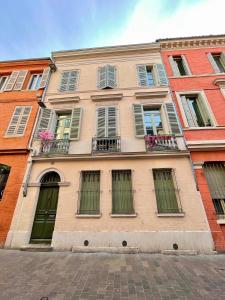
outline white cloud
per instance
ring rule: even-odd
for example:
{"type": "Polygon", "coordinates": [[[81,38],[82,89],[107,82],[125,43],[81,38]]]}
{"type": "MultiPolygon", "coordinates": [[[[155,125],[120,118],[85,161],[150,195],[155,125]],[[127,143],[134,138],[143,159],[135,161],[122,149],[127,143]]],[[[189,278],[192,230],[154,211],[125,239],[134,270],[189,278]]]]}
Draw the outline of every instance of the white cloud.
{"type": "Polygon", "coordinates": [[[224,33],[225,21],[224,23],[225,0],[206,0],[193,3],[193,4],[182,1],[175,11],[170,14],[162,14],[163,6],[163,1],[153,0],[139,0],[132,15],[130,17],[124,29],[123,29],[108,41],[109,44],[124,44],[139,43],[152,42],[159,38],[177,37],[199,35],[220,34],[224,33]]]}

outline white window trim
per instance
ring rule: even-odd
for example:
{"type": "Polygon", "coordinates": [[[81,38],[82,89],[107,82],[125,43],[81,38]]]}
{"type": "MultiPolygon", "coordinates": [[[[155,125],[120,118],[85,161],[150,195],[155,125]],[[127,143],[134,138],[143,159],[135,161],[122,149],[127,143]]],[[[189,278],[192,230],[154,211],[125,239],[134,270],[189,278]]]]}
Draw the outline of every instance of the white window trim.
{"type": "Polygon", "coordinates": [[[29,87],[31,83],[32,79],[34,75],[42,76],[42,73],[32,73],[27,86],[27,90],[32,91],[39,90],[37,89],[29,89],[29,87]]]}
{"type": "Polygon", "coordinates": [[[4,92],[4,89],[7,83],[10,76],[8,75],[3,75],[1,76],[0,77],[0,81],[1,79],[1,78],[6,77],[7,78],[2,87],[0,90],[0,92],[4,92]]]}
{"type": "Polygon", "coordinates": [[[203,128],[212,128],[218,126],[218,124],[214,115],[212,111],[211,107],[205,94],[204,91],[200,90],[196,90],[198,91],[189,91],[175,92],[176,97],[178,101],[179,108],[181,113],[184,124],[184,127],[187,128],[191,129],[196,128],[200,129],[203,128]],[[207,110],[209,114],[210,119],[212,122],[212,126],[207,127],[190,127],[188,123],[184,109],[182,104],[181,97],[181,96],[190,95],[197,95],[201,95],[201,96],[204,100],[206,107],[207,110]]]}

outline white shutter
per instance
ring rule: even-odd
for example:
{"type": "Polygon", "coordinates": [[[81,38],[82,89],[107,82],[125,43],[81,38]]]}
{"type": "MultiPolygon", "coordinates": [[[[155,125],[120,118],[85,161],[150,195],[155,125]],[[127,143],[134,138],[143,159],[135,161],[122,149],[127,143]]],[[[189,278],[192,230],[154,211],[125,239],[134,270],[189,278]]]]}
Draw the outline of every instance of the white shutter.
{"type": "Polygon", "coordinates": [[[27,70],[22,70],[21,72],[20,70],[14,86],[13,89],[14,90],[21,90],[23,86],[24,82],[28,72],[27,70]]]}
{"type": "Polygon", "coordinates": [[[39,133],[44,130],[50,130],[51,122],[54,114],[54,110],[45,108],[42,108],[40,113],[39,120],[37,126],[36,132],[35,134],[36,138],[39,138],[39,133]]]}
{"type": "Polygon", "coordinates": [[[211,53],[208,53],[207,55],[210,62],[213,68],[216,73],[220,73],[220,70],[215,61],[211,53]]]}
{"type": "Polygon", "coordinates": [[[23,135],[27,124],[28,120],[31,110],[31,106],[25,106],[22,113],[19,124],[18,125],[17,129],[16,134],[21,135],[23,135]]]}
{"type": "Polygon", "coordinates": [[[61,81],[59,89],[60,92],[74,91],[76,88],[78,77],[78,71],[66,71],[62,73],[61,77],[61,81]]]}
{"type": "Polygon", "coordinates": [[[182,61],[186,74],[187,75],[191,75],[192,74],[190,69],[186,58],[185,55],[181,55],[182,61]]]}
{"type": "Polygon", "coordinates": [[[209,116],[209,112],[206,105],[205,100],[202,96],[203,95],[199,94],[197,99],[198,105],[199,106],[201,115],[204,121],[205,125],[209,126],[212,125],[212,122],[209,116]]]}
{"type": "Polygon", "coordinates": [[[108,107],[107,110],[107,116],[108,114],[107,121],[107,137],[116,137],[117,133],[117,124],[116,111],[116,107],[108,107]]]}
{"type": "Polygon", "coordinates": [[[139,85],[142,86],[148,86],[147,77],[147,73],[146,66],[144,65],[139,65],[137,66],[137,70],[139,85]]]}
{"type": "Polygon", "coordinates": [[[16,135],[23,135],[28,119],[31,110],[31,106],[17,106],[15,109],[9,125],[6,134],[7,136],[16,135]]]}
{"type": "Polygon", "coordinates": [[[97,109],[97,137],[105,137],[107,136],[106,127],[106,120],[107,116],[106,107],[100,107],[98,108],[97,109]]]}
{"type": "Polygon", "coordinates": [[[180,76],[180,73],[176,62],[174,61],[173,56],[169,56],[169,61],[171,68],[173,72],[173,75],[176,76],[180,76]]]}
{"type": "Polygon", "coordinates": [[[154,66],[157,73],[158,82],[160,86],[166,86],[168,85],[168,81],[165,69],[163,65],[164,64],[158,64],[154,65],[154,66]]]}
{"type": "Polygon", "coordinates": [[[102,66],[104,67],[99,67],[98,70],[98,87],[99,89],[103,89],[107,87],[107,66],[102,66]]]}
{"type": "Polygon", "coordinates": [[[107,65],[107,86],[113,88],[117,87],[116,86],[116,67],[114,66],[107,65]]]}
{"type": "Polygon", "coordinates": [[[49,76],[50,72],[50,67],[48,67],[44,69],[42,75],[41,81],[40,84],[39,89],[44,88],[45,88],[48,81],[49,76]]]}
{"type": "Polygon", "coordinates": [[[81,121],[82,112],[82,108],[74,108],[72,112],[71,120],[70,135],[70,139],[78,140],[80,135],[81,121]]]}
{"type": "Polygon", "coordinates": [[[174,134],[182,134],[178,119],[176,112],[175,105],[172,103],[165,103],[166,112],[168,117],[169,123],[171,129],[171,133],[174,134]]]}
{"type": "Polygon", "coordinates": [[[143,108],[141,104],[133,104],[133,110],[135,126],[135,131],[136,137],[143,137],[146,133],[145,127],[144,125],[144,121],[143,108]]]}
{"type": "Polygon", "coordinates": [[[19,71],[13,71],[8,80],[6,86],[5,85],[4,91],[10,91],[12,90],[15,83],[19,74],[19,71]]]}
{"type": "Polygon", "coordinates": [[[188,102],[188,101],[185,96],[181,96],[182,107],[183,107],[185,114],[188,124],[189,127],[194,127],[198,126],[197,121],[194,116],[191,110],[190,109],[188,102]]]}

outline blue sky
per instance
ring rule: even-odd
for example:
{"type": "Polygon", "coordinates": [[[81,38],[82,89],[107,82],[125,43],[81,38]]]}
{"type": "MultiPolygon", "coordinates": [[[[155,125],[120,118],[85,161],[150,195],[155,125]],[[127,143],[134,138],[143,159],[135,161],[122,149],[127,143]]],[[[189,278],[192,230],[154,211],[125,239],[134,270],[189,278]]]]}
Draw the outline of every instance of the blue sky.
{"type": "Polygon", "coordinates": [[[211,34],[220,34],[225,33],[225,20],[224,16],[225,6],[225,0],[35,0],[0,0],[1,13],[0,48],[0,61],[5,60],[50,56],[52,51],[112,45],[139,43],[151,42],[158,38],[211,34]]]}

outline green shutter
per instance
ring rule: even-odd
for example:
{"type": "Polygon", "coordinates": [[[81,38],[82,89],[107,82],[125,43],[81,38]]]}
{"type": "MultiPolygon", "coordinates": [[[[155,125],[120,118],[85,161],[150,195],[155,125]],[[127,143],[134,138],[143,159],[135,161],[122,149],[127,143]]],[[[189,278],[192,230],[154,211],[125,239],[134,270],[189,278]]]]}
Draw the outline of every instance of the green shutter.
{"type": "Polygon", "coordinates": [[[71,120],[70,135],[70,139],[73,139],[78,140],[79,138],[81,125],[82,109],[83,108],[74,108],[72,112],[71,120]]]}
{"type": "Polygon", "coordinates": [[[225,52],[222,52],[221,55],[221,60],[224,68],[225,70],[225,52]]]}
{"type": "Polygon", "coordinates": [[[212,122],[209,116],[209,113],[206,105],[205,100],[202,96],[203,95],[199,94],[197,100],[197,101],[200,111],[201,116],[204,121],[205,126],[211,126],[212,124],[212,122]]]}
{"type": "Polygon", "coordinates": [[[172,134],[182,134],[178,119],[176,112],[175,105],[172,103],[165,103],[166,112],[167,114],[172,134]]]}
{"type": "Polygon", "coordinates": [[[44,130],[50,130],[51,128],[51,122],[53,117],[54,111],[52,109],[42,108],[40,112],[39,121],[38,120],[36,132],[35,134],[36,138],[39,138],[39,133],[44,130]]]}
{"type": "Polygon", "coordinates": [[[13,89],[14,90],[21,90],[23,86],[24,82],[28,72],[27,70],[21,70],[19,73],[14,86],[13,89]]]}
{"type": "Polygon", "coordinates": [[[100,172],[98,171],[83,171],[81,177],[82,175],[81,182],[80,201],[79,214],[99,214],[100,212],[100,172]]]}
{"type": "Polygon", "coordinates": [[[21,135],[23,135],[27,124],[28,120],[31,110],[31,106],[25,106],[24,108],[23,106],[23,111],[21,116],[20,121],[18,125],[16,134],[21,135]]]}
{"type": "Polygon", "coordinates": [[[176,76],[180,76],[180,73],[176,62],[174,61],[173,56],[169,56],[169,61],[171,68],[173,72],[173,75],[176,76]]]}
{"type": "Polygon", "coordinates": [[[144,118],[143,113],[143,108],[141,104],[133,104],[133,110],[135,126],[135,133],[136,137],[143,137],[145,134],[144,118]]]}
{"type": "Polygon", "coordinates": [[[6,134],[7,136],[14,135],[23,135],[25,130],[30,113],[31,109],[31,106],[17,106],[15,109],[9,125],[6,134]]]}
{"type": "Polygon", "coordinates": [[[225,199],[225,170],[224,163],[218,162],[213,162],[211,163],[207,163],[203,165],[204,173],[206,177],[210,192],[212,199],[225,199]]]}
{"type": "Polygon", "coordinates": [[[115,214],[132,214],[134,213],[133,202],[132,187],[131,174],[131,170],[113,170],[112,173],[112,213],[115,214]]]}
{"type": "Polygon", "coordinates": [[[187,75],[191,75],[192,74],[190,69],[185,55],[181,55],[183,66],[185,70],[186,74],[187,75]]]}
{"type": "Polygon", "coordinates": [[[168,86],[168,81],[165,69],[163,64],[156,64],[155,67],[155,69],[157,73],[158,82],[160,86],[168,86]]]}
{"type": "Polygon", "coordinates": [[[157,203],[158,213],[178,213],[179,211],[174,184],[172,174],[172,170],[170,169],[153,169],[153,174],[154,184],[156,196],[157,203]]]}
{"type": "Polygon", "coordinates": [[[98,108],[97,109],[97,137],[101,138],[102,136],[102,138],[107,136],[106,125],[106,116],[107,112],[106,107],[100,107],[98,108]]]}
{"type": "Polygon", "coordinates": [[[147,78],[147,74],[146,65],[138,65],[137,67],[137,71],[139,86],[144,86],[144,87],[148,86],[147,78]]]}
{"type": "Polygon", "coordinates": [[[11,91],[13,88],[19,74],[19,71],[13,71],[10,76],[4,89],[4,91],[11,91]]]}
{"type": "Polygon", "coordinates": [[[107,122],[107,137],[116,137],[117,133],[117,126],[116,111],[116,107],[108,107],[107,110],[108,115],[107,122]]]}
{"type": "Polygon", "coordinates": [[[211,53],[208,53],[207,55],[212,67],[215,72],[216,73],[220,73],[220,70],[215,61],[211,53]]]}
{"type": "Polygon", "coordinates": [[[49,76],[50,72],[50,67],[48,67],[44,69],[42,75],[41,81],[40,83],[40,87],[38,88],[45,88],[48,81],[49,76]]]}
{"type": "Polygon", "coordinates": [[[116,86],[116,68],[115,66],[107,65],[106,66],[100,67],[99,66],[98,73],[98,83],[97,85],[99,89],[110,88],[115,88],[116,86]]]}

